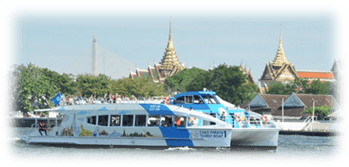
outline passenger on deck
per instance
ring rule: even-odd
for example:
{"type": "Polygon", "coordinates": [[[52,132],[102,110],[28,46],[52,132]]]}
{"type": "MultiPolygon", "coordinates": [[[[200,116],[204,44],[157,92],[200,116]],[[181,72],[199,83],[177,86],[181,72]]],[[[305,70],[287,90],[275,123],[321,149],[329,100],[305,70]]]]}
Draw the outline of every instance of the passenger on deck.
{"type": "Polygon", "coordinates": [[[103,102],[107,102],[107,94],[105,94],[102,100],[103,102]]]}
{"type": "Polygon", "coordinates": [[[108,98],[108,102],[111,103],[112,98],[111,100],[111,94],[109,94],[108,98]]]}
{"type": "Polygon", "coordinates": [[[128,101],[129,99],[126,95],[125,93],[122,98],[123,101],[128,101]]]}
{"type": "Polygon", "coordinates": [[[44,129],[45,123],[39,123],[39,132],[41,135],[42,136],[41,130],[42,131],[44,131],[46,136],[47,136],[47,131],[44,129]]]}
{"type": "Polygon", "coordinates": [[[114,102],[115,104],[116,102],[118,97],[118,93],[115,93],[114,100],[113,98],[114,102]]]}
{"type": "Polygon", "coordinates": [[[221,120],[224,121],[225,121],[225,111],[223,111],[221,115],[221,120]]]}
{"type": "Polygon", "coordinates": [[[116,99],[116,101],[118,104],[121,100],[122,102],[121,97],[119,94],[116,99]]]}
{"type": "Polygon", "coordinates": [[[92,104],[93,102],[93,95],[91,93],[91,95],[88,100],[89,100],[89,103],[92,104]]]}
{"type": "Polygon", "coordinates": [[[131,100],[137,100],[137,99],[133,94],[131,97],[131,100]]]}

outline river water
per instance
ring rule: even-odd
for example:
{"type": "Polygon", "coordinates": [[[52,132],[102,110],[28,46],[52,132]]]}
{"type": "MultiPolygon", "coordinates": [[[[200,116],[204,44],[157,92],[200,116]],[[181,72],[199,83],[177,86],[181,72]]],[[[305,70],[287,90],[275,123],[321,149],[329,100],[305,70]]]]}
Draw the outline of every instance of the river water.
{"type": "Polygon", "coordinates": [[[6,155],[10,158],[12,162],[19,163],[27,163],[35,164],[38,162],[48,162],[50,166],[68,162],[86,161],[97,164],[101,162],[112,163],[136,164],[140,163],[147,166],[153,166],[154,163],[161,162],[162,166],[171,166],[183,162],[191,164],[195,164],[200,163],[207,164],[219,162],[231,164],[238,163],[256,163],[263,162],[262,166],[267,165],[269,162],[282,163],[286,165],[290,163],[319,163],[322,165],[329,163],[330,164],[336,163],[342,152],[340,140],[341,136],[332,136],[326,137],[294,135],[279,135],[278,146],[276,150],[270,150],[239,147],[226,149],[220,148],[182,148],[178,150],[173,150],[165,148],[138,148],[134,147],[128,148],[112,147],[96,147],[60,146],[39,145],[27,144],[18,140],[22,131],[27,130],[24,128],[8,128],[13,133],[8,133],[6,142],[7,150],[6,155]]]}

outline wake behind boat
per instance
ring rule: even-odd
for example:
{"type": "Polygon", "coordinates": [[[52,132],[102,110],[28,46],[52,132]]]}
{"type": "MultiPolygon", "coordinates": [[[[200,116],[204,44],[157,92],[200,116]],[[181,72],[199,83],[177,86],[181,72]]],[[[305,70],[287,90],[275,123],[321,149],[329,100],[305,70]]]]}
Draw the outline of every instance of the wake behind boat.
{"type": "Polygon", "coordinates": [[[47,111],[52,112],[57,112],[65,117],[59,126],[46,128],[46,135],[43,127],[33,123],[31,130],[21,136],[21,139],[27,143],[64,144],[93,145],[109,145],[132,146],[166,146],[175,147],[180,146],[203,147],[230,147],[231,135],[232,128],[229,124],[205,114],[190,110],[182,107],[158,104],[90,104],[86,105],[77,105],[61,106],[49,109],[34,110],[37,112],[47,111]],[[197,123],[191,123],[190,120],[195,120],[197,123]]]}

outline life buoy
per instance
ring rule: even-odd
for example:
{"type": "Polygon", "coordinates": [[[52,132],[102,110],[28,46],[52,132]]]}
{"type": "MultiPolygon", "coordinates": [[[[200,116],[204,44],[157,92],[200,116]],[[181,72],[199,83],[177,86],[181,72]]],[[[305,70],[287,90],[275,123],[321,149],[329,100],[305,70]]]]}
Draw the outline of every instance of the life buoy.
{"type": "Polygon", "coordinates": [[[170,103],[170,99],[167,97],[166,96],[163,100],[163,102],[166,106],[167,105],[170,103]]]}
{"type": "Polygon", "coordinates": [[[262,114],[261,119],[262,121],[267,122],[268,120],[267,116],[263,116],[262,114]]]}
{"type": "Polygon", "coordinates": [[[240,116],[234,115],[234,120],[238,121],[239,123],[241,121],[240,116]]]}

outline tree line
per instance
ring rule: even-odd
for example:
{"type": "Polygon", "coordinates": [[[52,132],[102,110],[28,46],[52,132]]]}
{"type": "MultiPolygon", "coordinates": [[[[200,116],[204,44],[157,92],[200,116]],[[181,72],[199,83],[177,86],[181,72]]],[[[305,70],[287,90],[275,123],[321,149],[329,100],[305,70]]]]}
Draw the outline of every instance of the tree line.
{"type": "Polygon", "coordinates": [[[115,80],[103,74],[97,76],[93,76],[88,74],[81,74],[77,76],[76,82],[65,73],[60,74],[47,68],[41,68],[31,63],[26,66],[22,65],[15,68],[15,70],[11,71],[9,77],[9,100],[12,105],[10,106],[12,111],[32,112],[34,109],[41,108],[49,108],[54,106],[51,100],[59,91],[67,97],[68,95],[77,96],[88,97],[91,95],[95,95],[98,97],[104,97],[105,94],[113,94],[117,93],[122,95],[126,94],[129,98],[132,94],[137,97],[145,97],[166,95],[164,92],[164,85],[159,83],[152,83],[149,79],[139,78],[135,79],[125,78],[115,80]],[[32,106],[35,101],[38,106],[32,106]]]}
{"type": "Polygon", "coordinates": [[[323,82],[318,79],[319,80],[314,80],[310,83],[309,79],[298,78],[291,82],[287,83],[283,83],[279,81],[271,81],[268,85],[268,89],[266,93],[269,94],[273,94],[288,95],[294,93],[317,94],[328,94],[330,93],[331,85],[329,82],[323,82]]]}
{"type": "Polygon", "coordinates": [[[197,68],[185,69],[173,76],[169,77],[165,80],[165,91],[170,92],[176,91],[179,88],[181,92],[186,91],[201,91],[205,88],[215,91],[221,98],[227,101],[236,105],[249,101],[253,99],[257,93],[258,87],[254,84],[247,82],[245,73],[244,75],[238,66],[229,66],[225,64],[221,64],[216,68],[208,70],[209,71],[199,69],[197,68]]]}

